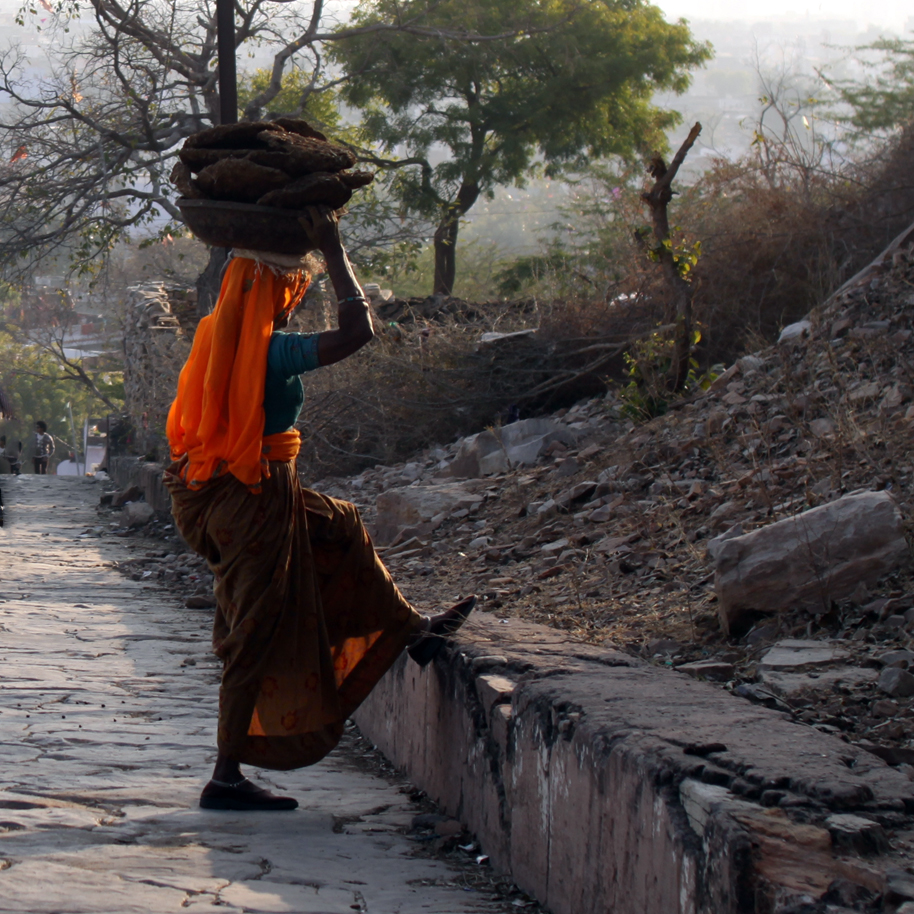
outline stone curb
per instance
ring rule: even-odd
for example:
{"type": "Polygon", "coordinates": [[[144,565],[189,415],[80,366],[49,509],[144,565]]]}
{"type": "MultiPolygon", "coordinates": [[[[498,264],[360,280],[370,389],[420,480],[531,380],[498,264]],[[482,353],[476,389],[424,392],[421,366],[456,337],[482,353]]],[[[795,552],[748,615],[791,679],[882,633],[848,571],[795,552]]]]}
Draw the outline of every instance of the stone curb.
{"type": "Polygon", "coordinates": [[[729,914],[776,911],[802,899],[871,898],[885,891],[893,869],[906,865],[902,836],[914,823],[914,782],[866,751],[680,673],[653,666],[618,652],[569,642],[558,632],[540,626],[476,617],[456,645],[423,671],[403,656],[355,715],[358,726],[414,783],[477,834],[493,865],[556,914],[729,914]],[[894,830],[896,850],[887,849],[886,830],[894,830]]]}
{"type": "Polygon", "coordinates": [[[146,461],[141,457],[122,456],[112,458],[109,462],[109,476],[122,490],[135,484],[143,491],[145,500],[161,515],[170,515],[171,509],[170,496],[163,483],[164,466],[157,463],[146,461]]]}

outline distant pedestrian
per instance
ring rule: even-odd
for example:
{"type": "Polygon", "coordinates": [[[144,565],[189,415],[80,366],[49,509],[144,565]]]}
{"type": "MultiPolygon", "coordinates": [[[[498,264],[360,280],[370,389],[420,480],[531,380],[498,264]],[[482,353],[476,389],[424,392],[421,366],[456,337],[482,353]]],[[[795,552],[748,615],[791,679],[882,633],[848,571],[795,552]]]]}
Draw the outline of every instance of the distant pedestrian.
{"type": "Polygon", "coordinates": [[[12,462],[7,454],[7,449],[6,436],[0,435],[0,473],[13,473],[12,462]]]}
{"type": "Polygon", "coordinates": [[[21,471],[21,462],[22,442],[20,441],[15,445],[11,442],[7,443],[6,436],[0,436],[0,457],[5,458],[9,465],[11,474],[20,475],[21,471]]]}
{"type": "Polygon", "coordinates": [[[40,420],[35,423],[36,432],[35,439],[35,449],[33,457],[34,473],[41,475],[46,475],[50,456],[54,454],[55,447],[53,438],[47,431],[47,426],[46,422],[40,420]]]}

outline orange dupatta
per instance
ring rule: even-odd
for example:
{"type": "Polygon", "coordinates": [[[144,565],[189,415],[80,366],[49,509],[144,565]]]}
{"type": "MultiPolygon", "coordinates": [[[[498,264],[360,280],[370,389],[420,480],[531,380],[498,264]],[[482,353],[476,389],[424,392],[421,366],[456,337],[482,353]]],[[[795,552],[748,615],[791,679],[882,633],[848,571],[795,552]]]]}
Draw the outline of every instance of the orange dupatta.
{"type": "Polygon", "coordinates": [[[190,355],[179,377],[177,394],[169,412],[166,429],[173,459],[188,456],[180,477],[193,490],[227,471],[255,492],[259,492],[262,476],[270,477],[268,460],[292,460],[298,453],[301,437],[296,429],[263,438],[265,416],[263,406],[268,348],[275,318],[298,305],[310,282],[310,275],[300,270],[282,274],[251,259],[237,256],[228,263],[215,310],[199,322],[190,355]]]}

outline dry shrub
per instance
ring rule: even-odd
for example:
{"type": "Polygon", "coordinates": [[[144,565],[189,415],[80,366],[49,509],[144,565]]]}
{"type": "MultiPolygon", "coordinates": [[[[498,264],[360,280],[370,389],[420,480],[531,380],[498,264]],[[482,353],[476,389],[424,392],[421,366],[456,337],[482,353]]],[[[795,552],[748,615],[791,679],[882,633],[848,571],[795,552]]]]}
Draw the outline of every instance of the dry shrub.
{"type": "Polygon", "coordinates": [[[677,221],[688,227],[689,236],[702,240],[702,256],[694,272],[695,316],[704,329],[706,358],[711,361],[727,360],[739,354],[753,334],[772,341],[782,326],[800,319],[873,258],[914,219],[914,131],[909,130],[872,157],[831,172],[823,167],[811,170],[786,161],[774,172],[753,160],[735,163],[719,162],[684,194],[676,214],[677,221]]]}
{"type": "MultiPolygon", "coordinates": [[[[533,302],[476,304],[431,298],[383,306],[374,321],[379,334],[370,345],[349,359],[305,376],[306,404],[298,424],[304,440],[300,459],[304,473],[311,478],[355,472],[364,467],[401,460],[433,442],[446,443],[459,436],[515,417],[537,414],[605,389],[604,376],[617,368],[630,323],[621,309],[598,309],[556,303],[543,310],[533,302]],[[507,333],[529,329],[537,331],[531,336],[482,345],[479,338],[487,331],[507,333]]],[[[320,318],[312,322],[311,329],[323,329],[320,318]]]]}

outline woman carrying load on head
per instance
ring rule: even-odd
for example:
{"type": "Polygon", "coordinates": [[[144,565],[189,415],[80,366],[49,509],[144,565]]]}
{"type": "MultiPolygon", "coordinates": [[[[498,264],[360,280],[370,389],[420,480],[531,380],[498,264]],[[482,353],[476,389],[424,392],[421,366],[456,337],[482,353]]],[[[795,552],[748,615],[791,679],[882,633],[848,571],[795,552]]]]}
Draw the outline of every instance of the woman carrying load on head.
{"type": "Polygon", "coordinates": [[[299,259],[237,250],[227,266],[215,312],[201,320],[169,414],[167,430],[174,461],[166,476],[176,525],[191,547],[206,558],[215,578],[214,650],[223,662],[215,769],[199,800],[204,809],[295,809],[297,801],[258,788],[240,774],[241,763],[283,770],[313,765],[337,745],[346,720],[405,648],[420,665],[426,665],[474,607],[474,596],[435,616],[421,616],[401,594],[378,557],[354,506],[301,487],[295,467],[300,435],[293,426],[305,398],[299,374],[345,359],[374,336],[368,306],[341,243],[336,215],[329,208],[313,206],[301,218],[309,239],[324,259],[338,299],[338,329],[312,335],[283,332],[311,279],[299,259]]]}

